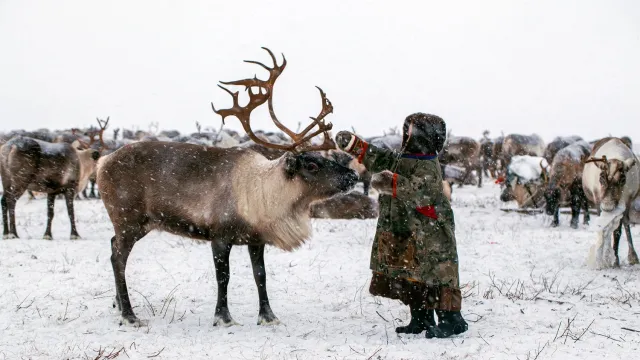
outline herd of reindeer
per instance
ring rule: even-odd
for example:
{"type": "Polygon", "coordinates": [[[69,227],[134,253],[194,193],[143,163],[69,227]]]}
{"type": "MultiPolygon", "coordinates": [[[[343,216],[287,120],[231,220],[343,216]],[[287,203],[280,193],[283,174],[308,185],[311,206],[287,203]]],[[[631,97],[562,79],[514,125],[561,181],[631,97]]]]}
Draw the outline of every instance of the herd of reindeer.
{"type": "MultiPolygon", "coordinates": [[[[51,227],[56,197],[64,196],[71,224],[71,239],[79,238],[74,219],[74,199],[101,198],[114,228],[111,259],[116,283],[115,303],[126,323],[140,323],[132,309],[124,274],[128,257],[135,243],[154,229],[211,242],[218,285],[218,298],[214,324],[228,326],[234,323],[227,306],[227,287],[229,280],[229,254],[233,245],[248,245],[260,302],[258,324],[273,324],[278,322],[268,303],[263,253],[266,244],[291,252],[310,237],[310,218],[362,219],[378,217],[377,200],[369,194],[372,175],[349,154],[337,150],[331,136],[332,124],[325,122],[325,117],[333,112],[333,105],[319,87],[322,109],[306,127],[293,131],[277,120],[272,101],[273,86],[287,64],[285,58],[280,65],[272,52],[265,48],[273,62],[272,67],[250,60],[269,72],[268,80],[253,78],[221,83],[228,86],[243,86],[249,98],[247,105],[239,106],[239,93],[218,85],[234,99],[232,108],[212,110],[224,120],[229,116],[237,118],[242,124],[245,134],[223,128],[203,130],[196,122],[197,132],[187,135],[174,131],[141,131],[115,129],[112,136],[104,136],[110,121],[97,119],[98,125],[83,129],[15,131],[0,135],[0,174],[3,188],[2,201],[3,239],[17,238],[15,211],[17,200],[26,193],[33,198],[39,192],[47,195],[47,226],[43,238],[52,239],[51,227]],[[252,131],[251,111],[266,103],[278,132],[252,131]],[[363,191],[353,191],[359,181],[363,191]]],[[[625,207],[625,216],[613,236],[617,264],[617,248],[623,227],[630,246],[629,263],[639,262],[632,245],[629,224],[639,221],[636,197],[640,194],[640,165],[629,138],[610,137],[588,142],[577,136],[559,137],[546,145],[540,136],[512,134],[491,139],[486,131],[480,140],[449,135],[444,150],[439,154],[445,190],[450,194],[454,184],[482,186],[484,177],[490,177],[502,186],[501,201],[516,201],[521,208],[536,208],[553,216],[552,226],[559,226],[559,207],[569,203],[572,215],[570,226],[577,228],[580,211],[584,210],[584,221],[589,222],[590,208],[608,212],[621,205],[625,207]]],[[[375,146],[401,151],[402,136],[394,129],[388,133],[365,140],[375,146]]]]}

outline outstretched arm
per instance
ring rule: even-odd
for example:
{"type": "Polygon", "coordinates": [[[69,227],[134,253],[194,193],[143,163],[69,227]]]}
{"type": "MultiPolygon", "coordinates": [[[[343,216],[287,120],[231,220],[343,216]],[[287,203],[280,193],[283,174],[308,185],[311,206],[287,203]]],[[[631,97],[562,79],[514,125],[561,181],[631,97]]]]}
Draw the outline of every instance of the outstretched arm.
{"type": "Polygon", "coordinates": [[[341,131],[336,136],[336,145],[342,150],[355,156],[359,162],[363,164],[370,172],[378,172],[394,168],[398,160],[398,154],[391,150],[379,148],[366,142],[362,139],[351,133],[346,131],[341,131]]]}
{"type": "Polygon", "coordinates": [[[400,200],[418,200],[422,203],[432,204],[429,194],[425,191],[427,183],[438,180],[432,177],[426,172],[419,172],[407,177],[385,170],[372,176],[371,186],[383,194],[390,195],[400,200]]]}

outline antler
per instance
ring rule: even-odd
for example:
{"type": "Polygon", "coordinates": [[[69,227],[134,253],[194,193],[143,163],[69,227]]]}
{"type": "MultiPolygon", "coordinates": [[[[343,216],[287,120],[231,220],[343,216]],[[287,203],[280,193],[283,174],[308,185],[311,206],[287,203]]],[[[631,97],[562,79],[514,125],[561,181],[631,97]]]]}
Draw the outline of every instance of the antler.
{"type": "Polygon", "coordinates": [[[108,116],[106,120],[102,120],[96,117],[99,126],[99,130],[90,130],[88,133],[90,137],[90,141],[89,146],[96,142],[95,137],[97,135],[99,140],[101,149],[105,149],[109,147],[105,145],[103,138],[103,134],[106,129],[107,128],[110,117],[108,116]]]}
{"type": "Polygon", "coordinates": [[[607,158],[604,154],[601,158],[592,158],[585,161],[585,165],[587,163],[604,162],[607,163],[607,158]]]}
{"type": "Polygon", "coordinates": [[[322,108],[318,116],[310,118],[314,121],[301,132],[297,133],[289,129],[278,120],[273,107],[273,89],[276,81],[283,71],[287,63],[286,58],[282,54],[283,60],[279,66],[273,53],[267,47],[261,47],[268,52],[273,62],[273,67],[269,67],[257,61],[245,60],[245,62],[259,65],[269,72],[269,79],[261,80],[254,76],[254,78],[225,82],[220,82],[225,85],[231,85],[244,86],[249,96],[249,102],[244,106],[239,106],[238,92],[233,92],[222,86],[217,85],[231,95],[234,102],[232,108],[216,110],[212,102],[211,104],[213,111],[222,117],[223,125],[226,117],[233,116],[239,120],[248,136],[255,142],[266,147],[294,152],[336,149],[336,145],[328,134],[332,127],[332,123],[325,123],[324,118],[333,111],[333,106],[322,90],[318,87],[322,101],[322,108]],[[268,101],[269,114],[275,125],[292,139],[292,144],[276,144],[265,141],[256,136],[251,128],[250,121],[251,112],[268,101]],[[322,133],[325,141],[319,145],[309,145],[308,141],[322,133]],[[315,131],[311,132],[315,126],[319,128],[315,131]],[[253,91],[254,86],[258,88],[257,92],[253,91]]]}

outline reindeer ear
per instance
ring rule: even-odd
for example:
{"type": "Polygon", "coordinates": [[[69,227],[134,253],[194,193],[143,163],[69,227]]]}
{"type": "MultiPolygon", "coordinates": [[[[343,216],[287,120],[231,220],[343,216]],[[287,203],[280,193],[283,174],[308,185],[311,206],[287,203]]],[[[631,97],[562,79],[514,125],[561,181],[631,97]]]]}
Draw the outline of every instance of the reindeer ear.
{"type": "Polygon", "coordinates": [[[629,171],[629,170],[632,166],[636,165],[636,159],[634,158],[628,158],[630,159],[626,159],[623,163],[623,168],[625,172],[629,171]]]}
{"type": "Polygon", "coordinates": [[[299,170],[300,166],[300,162],[297,156],[294,155],[290,153],[286,153],[284,161],[285,161],[285,172],[290,176],[294,176],[297,171],[299,170]]]}

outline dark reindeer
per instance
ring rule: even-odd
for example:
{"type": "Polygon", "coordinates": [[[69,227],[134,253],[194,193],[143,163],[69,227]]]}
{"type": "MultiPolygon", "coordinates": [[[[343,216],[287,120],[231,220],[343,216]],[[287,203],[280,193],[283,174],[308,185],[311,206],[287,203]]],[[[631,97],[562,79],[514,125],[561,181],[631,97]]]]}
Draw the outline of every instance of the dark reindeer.
{"type": "Polygon", "coordinates": [[[480,157],[480,143],[474,139],[469,137],[450,137],[449,135],[442,151],[438,155],[441,165],[458,164],[465,169],[465,173],[462,179],[460,179],[459,187],[462,187],[471,175],[472,171],[476,170],[478,177],[478,187],[482,187],[482,181],[483,177],[482,164],[480,157]]]}
{"type": "Polygon", "coordinates": [[[218,286],[218,295],[214,324],[228,326],[235,324],[227,307],[227,288],[230,276],[229,255],[233,245],[247,245],[251,260],[259,296],[259,324],[275,324],[280,321],[272,312],[267,295],[264,256],[265,245],[272,245],[289,252],[302,245],[311,235],[309,204],[352,189],[357,179],[355,172],[311,151],[332,149],[336,146],[327,133],[332,127],[331,123],[325,123],[324,118],[334,109],[321,89],[322,111],[301,133],[295,133],[279,122],[273,110],[272,97],[274,83],[286,66],[286,60],[279,66],[273,53],[266,48],[275,66],[269,67],[256,61],[246,61],[261,66],[270,73],[267,81],[256,78],[227,82],[222,84],[244,86],[248,92],[249,102],[243,106],[239,105],[238,92],[232,92],[219,85],[233,97],[233,107],[213,111],[224,119],[232,115],[240,121],[245,131],[254,142],[265,147],[285,151],[284,155],[274,160],[269,160],[252,150],[240,148],[219,148],[181,143],[157,142],[140,142],[126,146],[103,158],[99,163],[98,180],[104,203],[115,230],[115,236],[111,239],[112,251],[111,259],[115,278],[117,305],[124,321],[129,324],[140,323],[132,309],[125,278],[127,260],[135,243],[152,230],[162,230],[187,237],[211,242],[218,286]],[[293,140],[290,144],[273,144],[256,137],[251,127],[250,118],[252,111],[267,101],[272,121],[293,140]],[[310,146],[309,141],[320,134],[324,134],[324,143],[310,146]]]}
{"type": "Polygon", "coordinates": [[[546,147],[543,156],[547,161],[550,165],[553,161],[555,156],[559,151],[572,144],[584,140],[579,136],[569,136],[567,137],[557,137],[550,142],[546,147]]]}
{"type": "Polygon", "coordinates": [[[95,170],[97,161],[100,155],[98,151],[81,147],[77,144],[51,143],[27,137],[17,136],[10,140],[0,148],[0,172],[4,193],[1,200],[3,220],[3,239],[18,238],[15,219],[15,209],[17,200],[27,191],[31,191],[47,193],[47,214],[48,218],[44,239],[52,240],[51,227],[54,214],[55,197],[62,193],[65,198],[71,225],[71,239],[79,239],[75,224],[73,201],[77,193],[86,187],[89,177],[95,170]]]}
{"type": "Polygon", "coordinates": [[[584,192],[582,185],[582,175],[584,167],[584,161],[588,158],[591,151],[591,147],[586,141],[578,141],[565,147],[557,152],[551,164],[551,169],[548,176],[549,180],[544,194],[546,202],[545,208],[547,215],[553,216],[552,224],[553,228],[559,225],[559,209],[564,195],[568,194],[569,197],[572,215],[570,225],[574,229],[578,228],[580,210],[584,210],[584,224],[588,224],[590,220],[589,207],[589,202],[584,192]]]}

